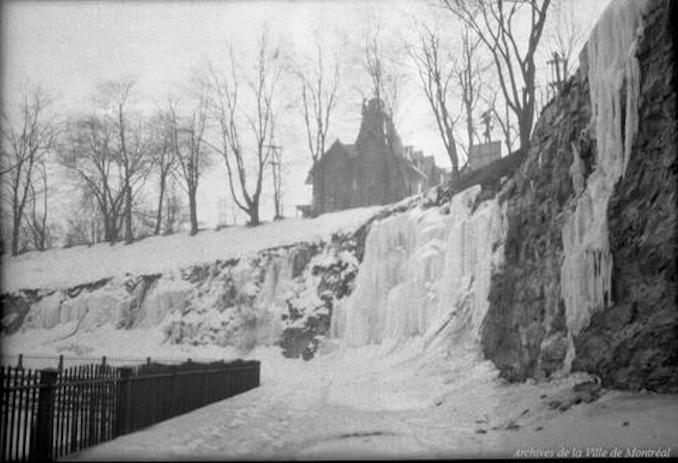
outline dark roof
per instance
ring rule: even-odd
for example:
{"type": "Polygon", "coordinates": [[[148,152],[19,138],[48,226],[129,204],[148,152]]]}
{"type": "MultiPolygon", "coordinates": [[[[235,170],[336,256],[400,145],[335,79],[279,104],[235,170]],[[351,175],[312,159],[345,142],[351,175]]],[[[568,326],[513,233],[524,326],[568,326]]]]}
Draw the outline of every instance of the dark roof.
{"type": "Polygon", "coordinates": [[[312,183],[311,179],[313,171],[318,164],[322,162],[326,154],[330,152],[336,146],[348,155],[349,159],[358,158],[360,154],[357,148],[354,144],[345,144],[341,142],[337,139],[323,155],[321,156],[316,165],[312,166],[308,173],[308,175],[305,183],[310,184],[312,183]]]}
{"type": "Polygon", "coordinates": [[[341,145],[346,151],[349,155],[349,157],[354,158],[359,156],[360,154],[355,144],[341,144],[341,145]]]}

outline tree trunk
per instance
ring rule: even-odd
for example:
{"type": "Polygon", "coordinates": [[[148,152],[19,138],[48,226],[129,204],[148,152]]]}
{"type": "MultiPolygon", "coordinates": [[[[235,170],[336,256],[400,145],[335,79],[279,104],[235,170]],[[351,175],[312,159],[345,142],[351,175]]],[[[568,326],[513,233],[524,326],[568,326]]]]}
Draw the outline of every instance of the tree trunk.
{"type": "Polygon", "coordinates": [[[125,188],[126,189],[125,200],[125,244],[131,244],[133,240],[132,221],[132,195],[131,188],[128,181],[125,188]]]}
{"type": "Polygon", "coordinates": [[[190,235],[195,235],[198,231],[197,215],[196,192],[196,188],[189,188],[188,193],[189,198],[190,224],[190,235]]]}
{"type": "Polygon", "coordinates": [[[533,108],[529,105],[529,107],[525,109],[520,118],[519,123],[520,149],[525,149],[529,146],[530,136],[530,129],[532,125],[532,117],[531,112],[533,108]]]}
{"type": "Polygon", "coordinates": [[[160,186],[158,206],[156,219],[156,223],[154,233],[157,236],[160,232],[162,220],[162,209],[164,196],[165,184],[165,177],[161,174],[160,182],[160,186]]]}
{"type": "Polygon", "coordinates": [[[111,237],[109,236],[111,235],[110,230],[109,223],[109,219],[105,213],[103,218],[104,232],[104,240],[105,242],[109,242],[111,237]]]}
{"type": "Polygon", "coordinates": [[[315,217],[325,212],[324,193],[324,180],[323,173],[320,168],[319,161],[316,160],[312,169],[313,175],[312,179],[313,183],[313,196],[315,199],[315,204],[312,204],[311,216],[315,217]]]}
{"type": "Polygon", "coordinates": [[[452,137],[449,142],[449,150],[448,155],[450,159],[451,165],[451,174],[452,178],[456,178],[459,172],[459,162],[456,144],[456,140],[452,137]]]}
{"type": "Polygon", "coordinates": [[[174,233],[174,214],[171,210],[170,205],[170,197],[169,196],[166,202],[166,221],[164,234],[170,234],[174,233]]]}
{"type": "Polygon", "coordinates": [[[282,218],[282,216],[280,212],[280,207],[278,195],[277,193],[274,194],[275,198],[274,197],[275,205],[275,215],[274,217],[276,220],[282,218]]]}
{"type": "Polygon", "coordinates": [[[249,219],[248,226],[258,226],[260,223],[259,215],[258,204],[256,205],[252,205],[248,210],[249,219]]]}
{"type": "Polygon", "coordinates": [[[18,246],[19,244],[20,218],[16,216],[13,219],[11,249],[12,255],[15,256],[18,254],[19,248],[18,246]]]}
{"type": "Polygon", "coordinates": [[[115,218],[109,214],[104,217],[104,236],[105,241],[111,243],[115,241],[117,237],[115,231],[115,218]]]}

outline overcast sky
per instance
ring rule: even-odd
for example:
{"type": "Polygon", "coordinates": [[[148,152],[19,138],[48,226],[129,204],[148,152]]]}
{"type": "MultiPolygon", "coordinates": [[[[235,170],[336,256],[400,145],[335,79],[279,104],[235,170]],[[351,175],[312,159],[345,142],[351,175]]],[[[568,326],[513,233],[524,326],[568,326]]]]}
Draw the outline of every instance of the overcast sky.
{"type": "MultiPolygon", "coordinates": [[[[370,1],[304,1],[148,1],[3,2],[2,26],[3,62],[3,102],[10,107],[16,104],[17,97],[26,86],[40,85],[56,98],[58,110],[63,113],[88,110],[97,85],[102,81],[131,75],[137,77],[135,96],[138,104],[149,107],[162,103],[167,92],[174,91],[184,83],[191,69],[222,58],[228,41],[244,52],[252,49],[263,30],[268,29],[272,37],[281,40],[293,54],[302,56],[318,35],[331,51],[355,57],[361,34],[378,17],[387,39],[394,43],[411,31],[414,18],[436,22],[447,21],[448,17],[431,1],[378,0],[370,1]]],[[[403,141],[436,156],[441,164],[445,164],[446,157],[422,98],[411,84],[411,93],[403,95],[398,123],[403,141]]],[[[285,117],[287,125],[297,126],[281,136],[286,156],[292,161],[286,181],[285,214],[294,215],[293,205],[308,202],[308,189],[302,184],[310,162],[299,131],[303,128],[300,113],[291,110],[285,117]]],[[[357,133],[359,121],[360,94],[345,81],[354,78],[359,71],[354,58],[352,68],[343,76],[345,87],[330,138],[352,143],[357,133]]],[[[201,187],[199,213],[207,224],[215,224],[217,200],[227,193],[222,163],[218,163],[201,187]]],[[[606,2],[602,0],[573,0],[577,16],[585,28],[599,16],[606,2]]]]}

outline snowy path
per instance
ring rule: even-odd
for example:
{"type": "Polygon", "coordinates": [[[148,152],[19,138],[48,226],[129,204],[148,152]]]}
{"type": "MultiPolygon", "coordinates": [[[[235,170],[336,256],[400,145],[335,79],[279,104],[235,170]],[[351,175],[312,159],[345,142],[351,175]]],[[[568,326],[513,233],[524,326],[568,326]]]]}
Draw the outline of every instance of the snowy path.
{"type": "Polygon", "coordinates": [[[561,396],[584,377],[575,376],[541,385],[505,385],[496,379],[493,368],[485,362],[457,362],[457,369],[443,368],[439,362],[405,362],[361,349],[361,362],[349,360],[357,355],[329,356],[309,362],[265,358],[262,367],[262,383],[259,388],[77,454],[72,459],[172,459],[187,458],[279,459],[368,458],[389,457],[512,456],[516,449],[534,448],[558,450],[562,448],[653,448],[670,446],[678,450],[678,398],[673,396],[609,393],[593,404],[577,405],[564,412],[553,411],[546,405],[551,398],[561,396]]]}

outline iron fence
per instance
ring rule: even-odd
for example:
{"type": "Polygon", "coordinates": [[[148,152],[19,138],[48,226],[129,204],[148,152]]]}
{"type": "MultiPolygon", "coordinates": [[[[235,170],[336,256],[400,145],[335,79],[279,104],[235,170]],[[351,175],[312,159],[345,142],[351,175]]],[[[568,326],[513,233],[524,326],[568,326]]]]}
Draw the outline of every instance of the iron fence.
{"type": "Polygon", "coordinates": [[[106,364],[105,360],[100,364],[79,365],[68,368],[28,369],[18,366],[4,366],[0,368],[0,383],[2,387],[0,457],[5,461],[52,460],[201,407],[259,386],[260,366],[259,361],[243,361],[200,363],[189,361],[177,365],[151,362],[121,367],[106,364]]]}

